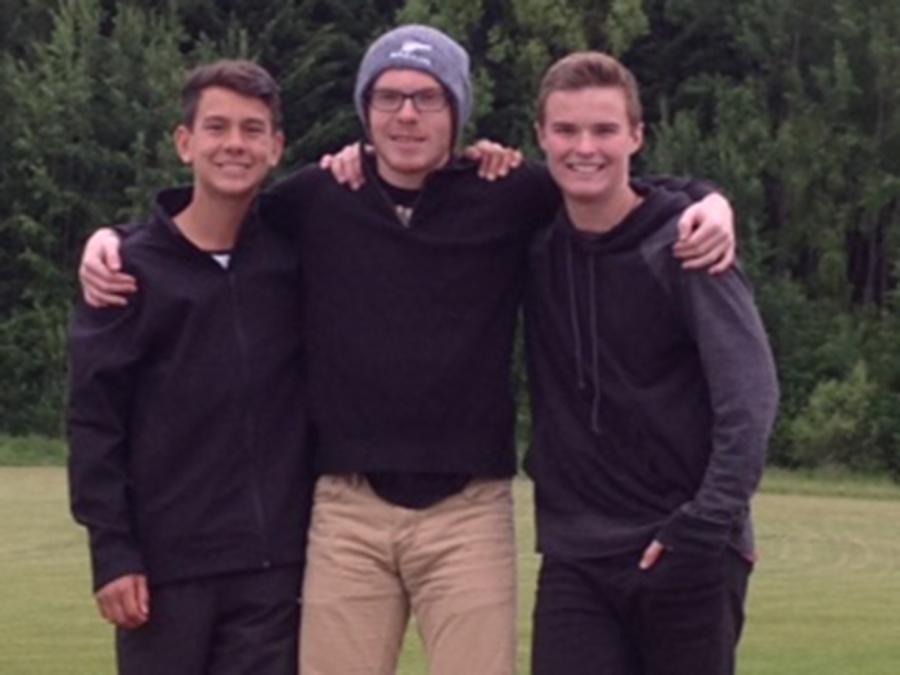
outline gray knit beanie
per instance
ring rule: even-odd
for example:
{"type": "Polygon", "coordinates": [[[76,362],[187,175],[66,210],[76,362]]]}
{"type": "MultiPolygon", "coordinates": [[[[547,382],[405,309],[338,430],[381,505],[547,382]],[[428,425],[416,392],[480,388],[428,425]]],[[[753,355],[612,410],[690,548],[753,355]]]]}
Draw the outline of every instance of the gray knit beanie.
{"type": "Polygon", "coordinates": [[[459,139],[471,113],[472,105],[472,91],[469,69],[469,56],[463,47],[441,31],[424,25],[409,24],[394,29],[379,37],[368,49],[359,67],[354,94],[354,101],[359,116],[368,133],[366,98],[371,85],[387,69],[414,69],[430,75],[444,85],[451,95],[456,124],[455,139],[459,139]]]}

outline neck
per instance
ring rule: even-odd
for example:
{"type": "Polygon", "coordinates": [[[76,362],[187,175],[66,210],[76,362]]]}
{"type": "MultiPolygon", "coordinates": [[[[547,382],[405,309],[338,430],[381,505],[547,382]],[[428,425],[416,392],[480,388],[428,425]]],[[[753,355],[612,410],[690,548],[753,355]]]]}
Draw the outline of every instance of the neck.
{"type": "Polygon", "coordinates": [[[380,157],[376,157],[376,170],[379,176],[389,184],[402,189],[413,190],[418,190],[422,188],[427,178],[430,174],[446,165],[451,155],[448,152],[441,160],[430,167],[415,171],[401,171],[391,166],[380,157]]]}
{"type": "Polygon", "coordinates": [[[643,198],[628,185],[614,197],[597,200],[578,200],[567,196],[564,201],[568,217],[576,229],[587,232],[602,233],[608,232],[618,226],[640,203],[643,198]]]}
{"type": "Polygon", "coordinates": [[[173,219],[176,225],[185,237],[201,250],[214,251],[230,250],[234,245],[241,227],[255,194],[232,198],[216,197],[212,198],[195,185],[194,193],[190,204],[173,219]]]}

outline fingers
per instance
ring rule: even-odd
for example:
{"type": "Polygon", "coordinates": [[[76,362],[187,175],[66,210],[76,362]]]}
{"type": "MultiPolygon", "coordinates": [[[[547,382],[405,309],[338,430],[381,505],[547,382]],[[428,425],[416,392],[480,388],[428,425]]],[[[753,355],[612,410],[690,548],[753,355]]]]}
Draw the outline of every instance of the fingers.
{"type": "Polygon", "coordinates": [[[320,160],[319,165],[322,169],[330,170],[333,176],[338,183],[349,187],[353,190],[358,190],[365,182],[362,167],[361,157],[364,150],[359,143],[353,143],[345,147],[335,155],[324,155],[320,160]]]}
{"type": "Polygon", "coordinates": [[[96,598],[100,615],[111,623],[121,628],[128,629],[138,628],[149,620],[149,592],[145,575],[126,575],[115,580],[102,587],[96,594],[96,598]]]}
{"type": "Polygon", "coordinates": [[[717,273],[727,270],[734,260],[734,242],[726,233],[709,225],[708,227],[694,231],[687,240],[676,242],[673,248],[674,255],[682,260],[683,269],[703,269],[708,268],[711,273],[717,273]]]}
{"type": "Polygon", "coordinates": [[[645,550],[639,563],[639,569],[644,570],[649,570],[658,562],[665,550],[664,546],[655,539],[645,550]]]}
{"type": "Polygon", "coordinates": [[[682,268],[688,270],[700,270],[709,268],[710,273],[714,265],[718,268],[722,261],[723,255],[718,249],[710,253],[700,255],[696,255],[688,259],[684,259],[682,263],[682,268]]]}
{"type": "Polygon", "coordinates": [[[149,618],[150,606],[150,595],[146,576],[142,575],[137,575],[135,587],[136,594],[135,598],[138,610],[145,618],[146,621],[149,618]]]}
{"type": "Polygon", "coordinates": [[[491,181],[506,177],[510,171],[521,165],[523,158],[520,150],[509,148],[489,140],[483,139],[465,149],[463,154],[468,158],[479,162],[478,175],[483,179],[491,181]]]}
{"type": "Polygon", "coordinates": [[[686,209],[678,224],[679,238],[674,248],[675,255],[683,260],[684,269],[693,269],[708,268],[709,273],[716,274],[726,271],[734,262],[736,257],[736,247],[734,225],[734,214],[730,204],[721,194],[712,193],[699,202],[686,209]]]}
{"type": "Polygon", "coordinates": [[[319,163],[319,168],[326,170],[330,170],[334,157],[332,154],[326,153],[320,158],[319,163]]]}
{"type": "Polygon", "coordinates": [[[103,237],[98,239],[99,247],[99,254],[100,258],[110,270],[118,272],[122,267],[122,263],[120,255],[120,242],[118,236],[110,230],[103,233],[103,237]]]}
{"type": "Polygon", "coordinates": [[[713,275],[722,273],[726,271],[734,264],[736,257],[736,249],[734,245],[731,245],[727,251],[722,257],[720,261],[710,266],[709,273],[713,275]]]}
{"type": "Polygon", "coordinates": [[[79,270],[79,278],[82,285],[83,297],[88,304],[95,307],[116,306],[125,306],[128,302],[127,295],[132,294],[137,290],[136,278],[121,272],[112,272],[103,264],[85,261],[79,270]]]}
{"type": "Polygon", "coordinates": [[[678,257],[685,258],[704,255],[718,249],[723,254],[728,247],[729,241],[727,234],[715,225],[708,223],[690,232],[685,238],[681,238],[675,243],[673,250],[678,257]]]}
{"type": "Polygon", "coordinates": [[[678,243],[687,242],[699,223],[698,216],[698,206],[695,202],[683,212],[677,224],[678,234],[678,243]]]}
{"type": "Polygon", "coordinates": [[[682,260],[683,269],[707,269],[712,274],[720,273],[726,270],[733,264],[735,257],[735,245],[731,220],[729,211],[723,214],[723,220],[703,209],[702,202],[694,205],[685,211],[678,223],[679,237],[673,248],[674,255],[682,260]]]}
{"type": "Polygon", "coordinates": [[[79,271],[79,276],[85,301],[90,305],[97,307],[115,305],[119,306],[127,304],[127,295],[133,293],[137,290],[136,280],[131,276],[121,272],[120,242],[117,234],[109,228],[102,228],[91,236],[85,246],[79,271]]]}

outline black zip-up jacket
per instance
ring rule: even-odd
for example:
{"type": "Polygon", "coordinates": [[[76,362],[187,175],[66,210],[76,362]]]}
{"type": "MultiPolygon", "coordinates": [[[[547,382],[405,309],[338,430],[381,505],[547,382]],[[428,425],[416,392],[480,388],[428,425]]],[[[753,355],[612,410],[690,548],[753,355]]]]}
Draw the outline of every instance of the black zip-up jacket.
{"type": "Polygon", "coordinates": [[[303,558],[310,495],[311,469],[306,448],[307,429],[301,355],[300,305],[295,234],[262,224],[253,212],[243,225],[227,270],[181,235],[170,218],[189,204],[190,190],[162,192],[150,222],[130,230],[122,245],[126,269],[137,277],[141,288],[126,308],[91,309],[82,303],[76,308],[70,328],[70,390],[68,416],[70,487],[73,514],[89,531],[95,589],[128,573],[146,573],[151,584],[297,562],[303,558]]]}
{"type": "Polygon", "coordinates": [[[534,440],[525,464],[536,485],[539,548],[545,553],[562,557],[601,557],[641,551],[654,537],[669,548],[698,553],[721,551],[729,544],[748,557],[754,554],[749,502],[761,476],[768,439],[776,414],[778,387],[770,349],[748,285],[739,267],[714,277],[703,271],[685,271],[670,252],[677,235],[676,220],[688,202],[682,196],[655,189],[646,192],[644,202],[614,229],[599,236],[577,231],[562,211],[551,228],[537,236],[532,252],[530,285],[526,307],[526,330],[532,392],[534,440]]]}

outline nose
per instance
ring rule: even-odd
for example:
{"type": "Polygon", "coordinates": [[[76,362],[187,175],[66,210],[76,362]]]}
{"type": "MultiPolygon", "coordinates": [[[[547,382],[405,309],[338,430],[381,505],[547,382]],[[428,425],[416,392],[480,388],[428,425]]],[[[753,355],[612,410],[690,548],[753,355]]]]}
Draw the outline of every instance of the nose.
{"type": "Polygon", "coordinates": [[[244,145],[244,140],[242,130],[237,126],[232,126],[227,132],[224,139],[225,143],[224,147],[230,151],[239,151],[243,149],[244,145]]]}
{"type": "Polygon", "coordinates": [[[406,97],[403,101],[400,108],[397,112],[397,117],[401,119],[414,119],[418,116],[418,112],[415,107],[412,98],[406,97]]]}
{"type": "Polygon", "coordinates": [[[592,153],[594,149],[591,136],[588,130],[584,130],[579,133],[576,139],[576,143],[575,148],[577,153],[584,154],[588,154],[592,153]]]}

